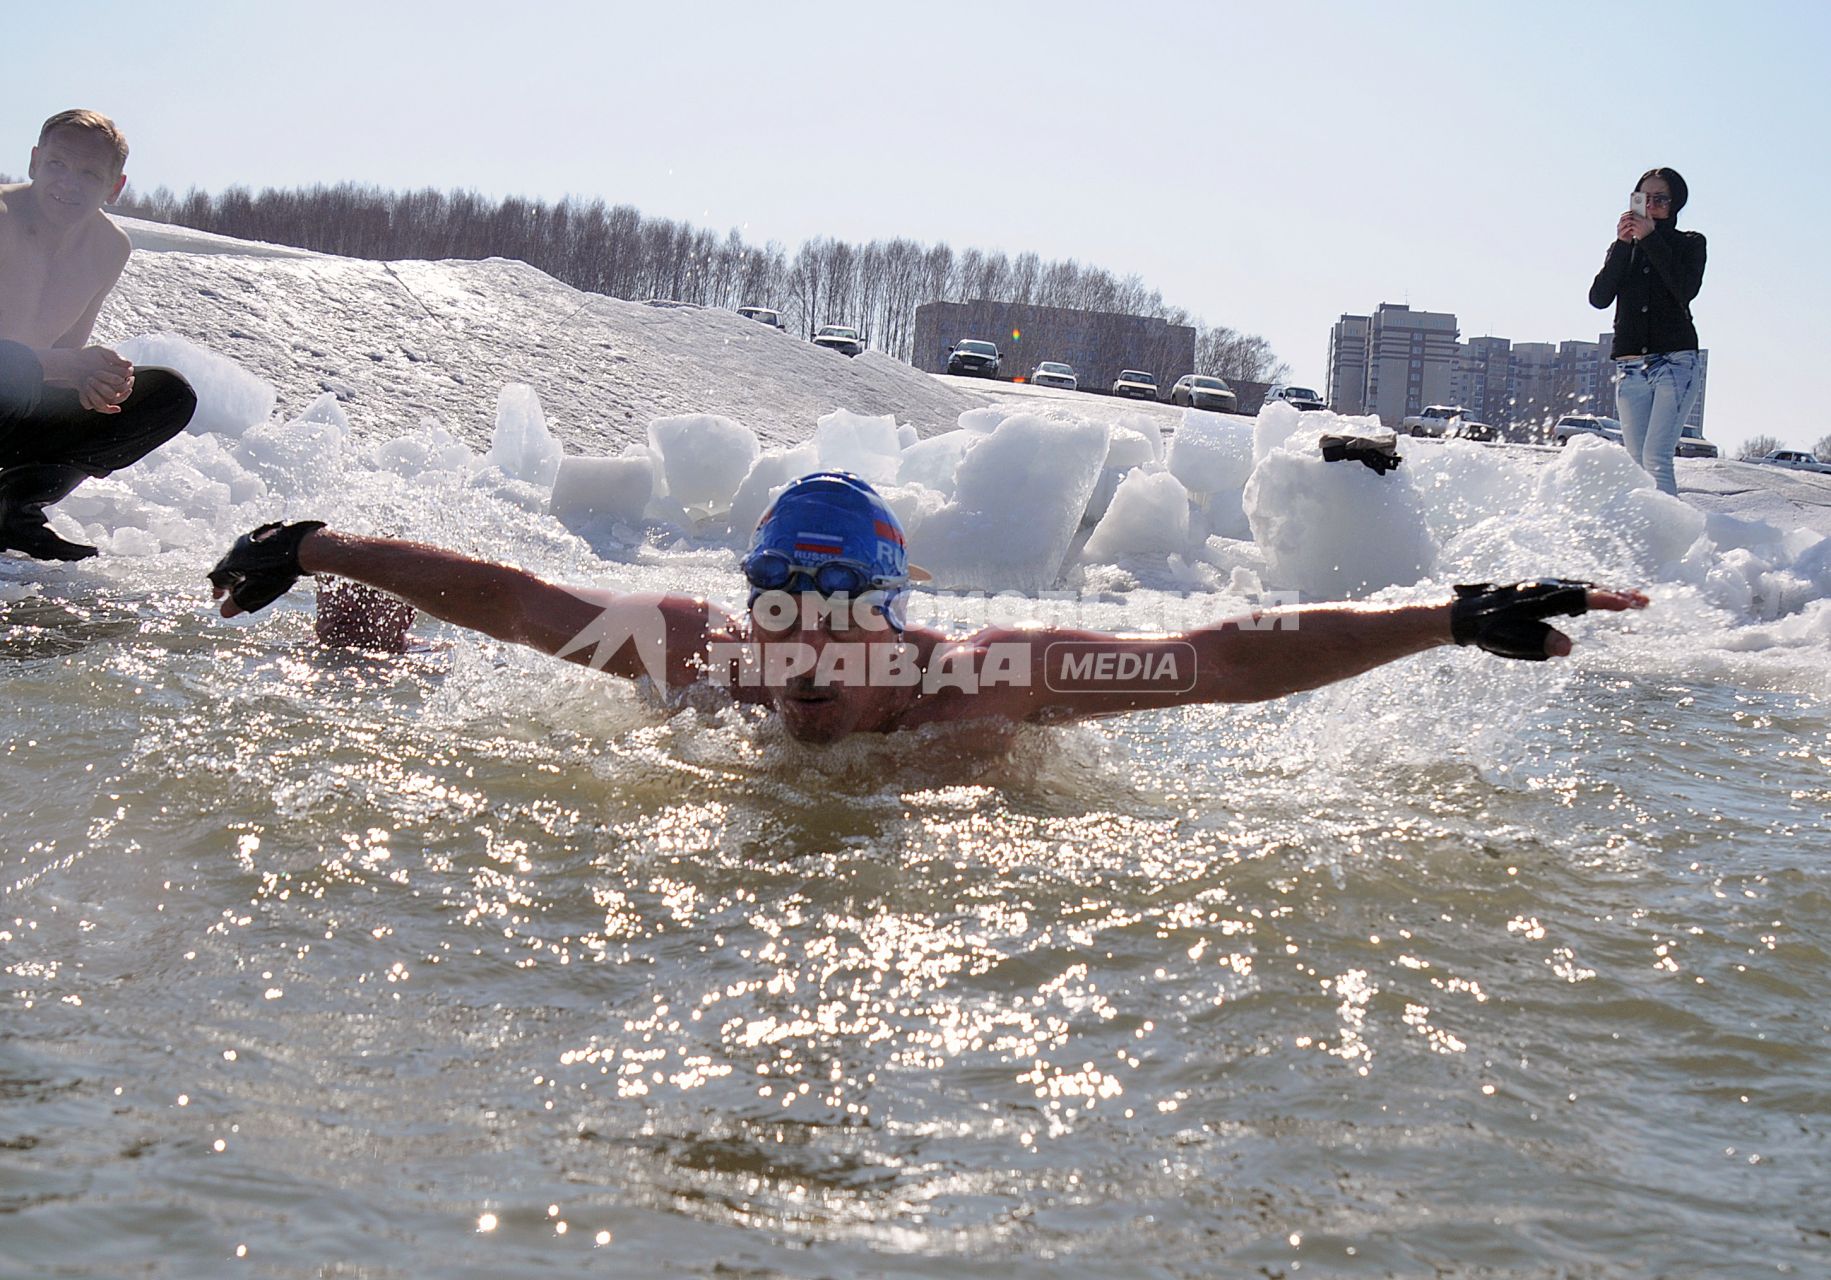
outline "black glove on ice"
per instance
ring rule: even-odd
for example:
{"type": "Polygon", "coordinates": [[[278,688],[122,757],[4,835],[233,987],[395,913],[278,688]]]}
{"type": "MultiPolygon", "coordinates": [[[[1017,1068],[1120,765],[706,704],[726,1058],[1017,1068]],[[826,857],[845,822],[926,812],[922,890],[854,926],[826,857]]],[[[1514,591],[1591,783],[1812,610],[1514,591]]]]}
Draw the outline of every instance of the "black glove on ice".
{"type": "Polygon", "coordinates": [[[1457,598],[1451,605],[1451,633],[1457,645],[1474,645],[1500,656],[1531,661],[1546,660],[1545,640],[1551,628],[1540,619],[1556,615],[1580,615],[1588,611],[1587,590],[1595,584],[1577,580],[1543,579],[1499,586],[1483,583],[1456,586],[1457,598]]]}
{"type": "Polygon", "coordinates": [[[326,526],[322,521],[306,521],[287,524],[269,523],[243,535],[208,574],[212,586],[226,592],[240,609],[251,613],[262,609],[290,589],[303,572],[298,558],[299,546],[305,536],[326,526]]]}

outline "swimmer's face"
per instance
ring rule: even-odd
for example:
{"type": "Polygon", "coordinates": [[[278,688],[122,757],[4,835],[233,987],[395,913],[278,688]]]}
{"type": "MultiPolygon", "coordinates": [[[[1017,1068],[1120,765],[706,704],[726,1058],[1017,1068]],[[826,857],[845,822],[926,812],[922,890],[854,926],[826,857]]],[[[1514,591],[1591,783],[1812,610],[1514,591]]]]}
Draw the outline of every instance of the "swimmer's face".
{"type": "Polygon", "coordinates": [[[762,653],[764,686],[789,735],[809,744],[830,744],[875,723],[895,702],[899,690],[871,679],[874,669],[882,671],[882,650],[900,645],[901,639],[882,616],[881,608],[867,597],[851,602],[844,597],[772,592],[761,595],[751,608],[752,625],[762,653]]]}
{"type": "Polygon", "coordinates": [[[38,205],[47,216],[58,221],[77,221],[114,202],[127,181],[118,166],[114,145],[99,135],[83,129],[66,127],[53,130],[39,146],[32,148],[29,172],[38,205]]]}

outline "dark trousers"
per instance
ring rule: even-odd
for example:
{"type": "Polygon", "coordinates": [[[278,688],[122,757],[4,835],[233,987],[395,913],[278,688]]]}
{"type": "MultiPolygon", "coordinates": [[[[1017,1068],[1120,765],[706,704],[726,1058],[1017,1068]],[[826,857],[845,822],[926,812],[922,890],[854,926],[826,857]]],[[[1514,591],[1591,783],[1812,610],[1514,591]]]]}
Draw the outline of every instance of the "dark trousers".
{"type": "Polygon", "coordinates": [[[155,368],[135,369],[134,389],[117,414],[98,413],[83,408],[74,389],[45,386],[40,362],[27,346],[0,340],[0,468],[45,463],[73,466],[98,477],[136,462],[183,430],[195,411],[196,397],[188,383],[174,371],[155,368]]]}

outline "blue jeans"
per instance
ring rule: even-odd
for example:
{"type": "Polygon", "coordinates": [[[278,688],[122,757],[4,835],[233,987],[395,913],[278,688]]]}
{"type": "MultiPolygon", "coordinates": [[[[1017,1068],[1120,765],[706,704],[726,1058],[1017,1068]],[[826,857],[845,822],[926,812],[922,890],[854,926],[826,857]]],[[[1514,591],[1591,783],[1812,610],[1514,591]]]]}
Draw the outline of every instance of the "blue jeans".
{"type": "Polygon", "coordinates": [[[1684,422],[1694,406],[1700,386],[1697,376],[1698,352],[1691,351],[1650,354],[1642,358],[1617,362],[1617,407],[1625,446],[1634,460],[1653,476],[1660,491],[1677,494],[1673,460],[1684,422]]]}

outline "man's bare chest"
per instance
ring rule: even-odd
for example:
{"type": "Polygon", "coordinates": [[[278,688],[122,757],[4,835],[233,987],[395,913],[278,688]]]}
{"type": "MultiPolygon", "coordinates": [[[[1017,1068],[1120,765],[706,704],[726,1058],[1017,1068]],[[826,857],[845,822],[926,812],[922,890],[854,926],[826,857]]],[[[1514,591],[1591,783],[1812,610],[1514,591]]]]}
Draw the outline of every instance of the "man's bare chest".
{"type": "Polygon", "coordinates": [[[88,239],[54,248],[36,242],[38,238],[13,226],[0,233],[0,337],[36,346],[50,346],[83,318],[99,291],[109,283],[108,273],[88,239]]]}

